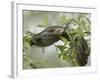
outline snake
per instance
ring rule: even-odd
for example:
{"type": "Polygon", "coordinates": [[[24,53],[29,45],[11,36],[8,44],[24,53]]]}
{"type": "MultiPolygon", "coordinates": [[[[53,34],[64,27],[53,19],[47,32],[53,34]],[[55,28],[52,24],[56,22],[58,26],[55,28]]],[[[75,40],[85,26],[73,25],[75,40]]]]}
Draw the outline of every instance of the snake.
{"type": "MultiPolygon", "coordinates": [[[[69,29],[68,25],[69,25],[68,23],[65,27],[59,26],[52,26],[45,29],[41,32],[34,35],[33,33],[32,38],[32,40],[30,42],[30,46],[36,45],[37,46],[42,47],[46,47],[51,45],[59,41],[60,39],[59,35],[60,36],[63,36],[65,38],[69,41],[70,41],[70,38],[66,32],[67,29],[69,29]]],[[[85,66],[87,64],[89,55],[90,55],[90,49],[86,41],[83,36],[77,36],[75,40],[75,44],[73,45],[77,51],[76,61],[77,61],[80,66],[85,66]]]]}

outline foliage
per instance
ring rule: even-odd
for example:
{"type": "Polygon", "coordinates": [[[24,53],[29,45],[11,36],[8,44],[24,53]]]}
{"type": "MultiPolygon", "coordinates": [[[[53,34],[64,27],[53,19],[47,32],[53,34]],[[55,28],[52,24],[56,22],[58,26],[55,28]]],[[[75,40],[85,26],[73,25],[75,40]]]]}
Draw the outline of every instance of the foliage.
{"type": "Polygon", "coordinates": [[[23,44],[24,42],[23,47],[24,48],[23,51],[29,48],[30,46],[30,41],[31,43],[33,33],[32,33],[29,31],[27,31],[26,34],[27,35],[23,37],[23,44]]]}
{"type": "MultiPolygon", "coordinates": [[[[59,52],[58,57],[60,58],[64,60],[65,60],[70,63],[74,66],[80,66],[76,60],[76,59],[78,52],[75,48],[75,45],[77,45],[75,42],[75,38],[78,36],[83,36],[83,37],[87,34],[84,32],[90,32],[90,21],[86,16],[85,18],[84,14],[81,14],[77,17],[79,18],[74,19],[74,23],[75,21],[79,27],[76,29],[72,31],[68,30],[70,31],[67,31],[67,35],[68,33],[71,41],[67,41],[67,39],[61,36],[60,37],[64,44],[65,45],[56,45],[56,46],[58,50],[58,54],[59,52]],[[70,35],[74,33],[75,33],[74,35],[70,35]],[[65,47],[68,46],[70,47],[65,47]]],[[[79,44],[80,46],[80,43],[79,44]]]]}
{"type": "Polygon", "coordinates": [[[70,63],[74,66],[79,66],[75,59],[75,58],[77,54],[74,47],[73,46],[74,40],[73,42],[69,41],[71,42],[67,41],[67,39],[63,37],[61,37],[61,39],[64,43],[64,45],[55,45],[58,49],[58,51],[59,49],[58,54],[59,52],[58,57],[70,63]],[[68,45],[69,45],[69,46],[68,47],[68,45]],[[66,46],[67,46],[67,47],[66,48],[66,46]]]}

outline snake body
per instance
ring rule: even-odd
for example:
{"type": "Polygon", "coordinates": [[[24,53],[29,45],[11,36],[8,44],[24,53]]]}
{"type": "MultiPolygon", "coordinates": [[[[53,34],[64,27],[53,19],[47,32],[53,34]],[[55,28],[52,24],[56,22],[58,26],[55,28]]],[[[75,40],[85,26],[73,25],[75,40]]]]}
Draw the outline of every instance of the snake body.
{"type": "Polygon", "coordinates": [[[63,35],[64,30],[63,32],[64,28],[63,27],[57,26],[52,26],[54,27],[50,27],[37,34],[32,36],[32,40],[31,45],[34,45],[42,47],[50,46],[51,45],[58,41],[59,41],[59,36],[62,35],[63,35]]]}
{"type": "Polygon", "coordinates": [[[77,37],[77,41],[75,47],[77,51],[76,61],[77,61],[80,66],[83,66],[87,64],[89,55],[90,55],[90,49],[85,39],[83,38],[85,37],[80,36],[82,37],[77,37]]]}

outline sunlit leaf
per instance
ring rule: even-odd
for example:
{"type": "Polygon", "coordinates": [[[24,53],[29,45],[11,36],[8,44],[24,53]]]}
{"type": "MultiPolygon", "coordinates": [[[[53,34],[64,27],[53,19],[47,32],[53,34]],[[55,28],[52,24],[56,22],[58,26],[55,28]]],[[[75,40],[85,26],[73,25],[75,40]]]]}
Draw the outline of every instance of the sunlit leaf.
{"type": "Polygon", "coordinates": [[[89,31],[90,31],[90,24],[91,24],[89,19],[85,16],[82,14],[80,14],[78,18],[79,25],[81,26],[82,30],[89,31]]]}
{"type": "Polygon", "coordinates": [[[64,45],[70,44],[69,43],[69,41],[65,38],[61,36],[59,36],[64,43],[64,45]]]}
{"type": "Polygon", "coordinates": [[[28,36],[32,36],[34,34],[32,32],[28,31],[27,31],[24,33],[28,36]]]}
{"type": "Polygon", "coordinates": [[[61,51],[65,51],[63,50],[67,48],[67,47],[62,45],[54,45],[61,51]]]}

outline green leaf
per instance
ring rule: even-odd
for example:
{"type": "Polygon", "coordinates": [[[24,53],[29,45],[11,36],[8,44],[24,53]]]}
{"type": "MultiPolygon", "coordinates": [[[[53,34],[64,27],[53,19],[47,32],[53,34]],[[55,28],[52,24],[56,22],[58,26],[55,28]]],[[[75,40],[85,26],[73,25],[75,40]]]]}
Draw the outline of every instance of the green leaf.
{"type": "Polygon", "coordinates": [[[61,52],[65,50],[64,49],[68,48],[67,47],[62,45],[55,45],[61,52]]]}
{"type": "Polygon", "coordinates": [[[64,55],[61,53],[60,53],[58,54],[58,58],[60,58],[64,55]]]}
{"type": "Polygon", "coordinates": [[[72,62],[73,66],[80,66],[76,60],[77,59],[73,59],[72,62]]]}
{"type": "Polygon", "coordinates": [[[75,58],[77,54],[74,49],[71,54],[72,58],[75,58]]]}
{"type": "Polygon", "coordinates": [[[68,56],[70,55],[63,55],[63,59],[69,62],[71,61],[70,57],[68,56]]]}
{"type": "Polygon", "coordinates": [[[77,34],[81,35],[82,36],[86,35],[84,34],[82,26],[79,26],[77,29],[77,34]]]}
{"type": "Polygon", "coordinates": [[[28,36],[32,36],[34,34],[32,32],[28,31],[27,31],[24,33],[28,36]]]}
{"type": "Polygon", "coordinates": [[[32,37],[33,33],[29,32],[25,33],[28,35],[26,36],[24,36],[23,39],[23,44],[24,50],[29,48],[30,46],[30,42],[32,41],[32,37]]]}
{"type": "Polygon", "coordinates": [[[65,38],[61,36],[59,36],[62,41],[63,41],[65,46],[70,43],[69,42],[66,38],[65,38]]]}
{"type": "Polygon", "coordinates": [[[23,39],[23,41],[25,41],[29,43],[30,43],[31,39],[32,41],[32,36],[25,36],[23,39]]]}
{"type": "Polygon", "coordinates": [[[83,14],[80,14],[78,18],[78,20],[79,24],[82,29],[82,30],[89,31],[90,31],[90,24],[91,24],[89,19],[83,14]]]}

